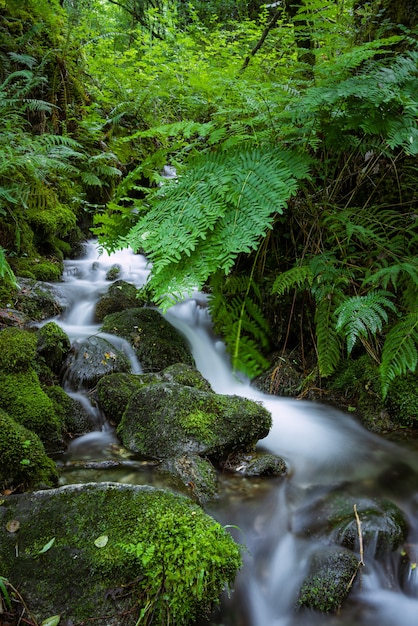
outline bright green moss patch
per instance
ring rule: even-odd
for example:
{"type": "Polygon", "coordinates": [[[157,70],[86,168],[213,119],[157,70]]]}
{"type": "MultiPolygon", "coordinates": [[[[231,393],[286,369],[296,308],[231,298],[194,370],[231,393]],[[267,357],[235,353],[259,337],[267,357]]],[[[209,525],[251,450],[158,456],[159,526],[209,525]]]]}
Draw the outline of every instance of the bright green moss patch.
{"type": "Polygon", "coordinates": [[[15,421],[38,434],[44,444],[53,450],[61,443],[61,423],[55,411],[53,402],[44,392],[41,387],[37,376],[34,370],[7,374],[3,373],[0,388],[0,404],[7,408],[8,413],[15,421]]]}
{"type": "Polygon", "coordinates": [[[16,372],[28,370],[29,368],[33,367],[36,353],[36,349],[37,339],[34,333],[16,328],[7,328],[0,332],[0,369],[6,372],[16,372]]]}
{"type": "Polygon", "coordinates": [[[61,614],[61,619],[76,622],[93,619],[96,625],[124,623],[124,616],[129,615],[129,623],[145,625],[158,624],[188,626],[207,613],[218,600],[223,589],[232,583],[241,564],[241,550],[222,526],[187,498],[168,492],[151,488],[105,483],[101,484],[75,485],[16,498],[12,496],[0,503],[0,516],[5,522],[0,527],[0,560],[3,574],[15,585],[19,580],[19,589],[39,622],[53,614],[61,614]],[[4,525],[11,519],[19,519],[19,555],[16,559],[12,540],[4,525]],[[53,544],[46,552],[38,554],[53,539],[53,544]]]}
{"type": "Polygon", "coordinates": [[[44,486],[50,487],[56,485],[58,479],[58,475],[55,464],[46,454],[42,443],[37,435],[14,421],[7,413],[0,409],[0,484],[15,488],[20,486],[24,489],[29,489],[44,486]]]}

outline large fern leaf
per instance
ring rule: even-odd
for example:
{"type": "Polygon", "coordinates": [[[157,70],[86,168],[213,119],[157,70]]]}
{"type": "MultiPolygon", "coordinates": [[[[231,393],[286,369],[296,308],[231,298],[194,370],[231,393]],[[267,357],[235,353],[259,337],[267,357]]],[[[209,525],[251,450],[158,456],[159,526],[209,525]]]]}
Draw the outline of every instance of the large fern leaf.
{"type": "Polygon", "coordinates": [[[152,207],[131,230],[125,242],[135,249],[145,250],[153,264],[151,283],[157,302],[164,308],[193,289],[201,286],[214,271],[221,270],[226,274],[231,270],[238,254],[256,249],[260,240],[272,226],[274,216],[283,212],[289,198],[297,192],[299,179],[309,177],[309,159],[304,155],[272,147],[264,149],[244,150],[240,147],[234,150],[204,154],[195,159],[182,177],[167,183],[146,200],[152,202],[152,207]]]}
{"type": "Polygon", "coordinates": [[[382,352],[380,370],[381,385],[383,398],[387,395],[390,384],[396,377],[405,374],[409,371],[415,372],[418,362],[418,312],[411,312],[393,326],[386,336],[382,352]]]}

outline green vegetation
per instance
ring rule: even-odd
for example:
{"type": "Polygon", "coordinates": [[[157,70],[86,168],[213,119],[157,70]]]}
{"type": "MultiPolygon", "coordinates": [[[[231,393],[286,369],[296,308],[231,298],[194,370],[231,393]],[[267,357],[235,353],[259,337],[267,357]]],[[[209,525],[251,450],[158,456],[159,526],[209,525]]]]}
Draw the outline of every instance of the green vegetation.
{"type": "Polygon", "coordinates": [[[396,0],[327,2],[300,0],[265,5],[261,1],[197,0],[188,4],[172,0],[113,2],[107,0],[34,2],[9,0],[1,10],[2,72],[0,79],[0,216],[0,253],[1,303],[11,302],[13,274],[51,280],[57,277],[62,259],[80,239],[80,228],[97,235],[101,244],[109,250],[128,245],[147,254],[153,267],[143,295],[164,309],[197,288],[207,289],[215,329],[225,340],[234,368],[252,377],[267,369],[271,355],[298,351],[306,377],[325,387],[345,360],[368,355],[377,363],[379,398],[384,402],[394,381],[416,370],[418,362],[418,289],[416,191],[418,142],[417,11],[396,0]],[[177,177],[165,178],[163,167],[175,167],[177,177]]]}

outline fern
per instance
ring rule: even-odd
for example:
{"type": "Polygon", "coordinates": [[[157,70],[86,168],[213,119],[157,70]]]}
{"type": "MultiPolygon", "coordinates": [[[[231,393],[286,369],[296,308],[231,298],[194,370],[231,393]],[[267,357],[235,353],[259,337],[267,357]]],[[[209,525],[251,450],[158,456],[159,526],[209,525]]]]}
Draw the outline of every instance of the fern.
{"type": "Polygon", "coordinates": [[[381,291],[372,291],[362,296],[353,296],[343,301],[336,311],[337,319],[336,330],[346,337],[347,343],[347,352],[350,355],[358,339],[367,338],[369,333],[373,336],[382,331],[383,325],[388,322],[388,314],[386,309],[390,309],[393,313],[397,311],[395,304],[389,299],[393,296],[389,292],[381,291]]]}
{"type": "Polygon", "coordinates": [[[391,382],[397,377],[407,373],[408,371],[415,372],[418,362],[418,312],[411,312],[394,325],[388,333],[385,339],[382,352],[380,368],[380,372],[382,395],[384,399],[388,392],[391,382]]]}
{"type": "Polygon", "coordinates": [[[225,278],[220,271],[213,275],[211,281],[211,292],[209,298],[209,306],[214,325],[215,331],[221,335],[230,354],[233,369],[243,373],[250,377],[254,377],[269,366],[260,349],[268,347],[270,330],[268,323],[261,310],[262,296],[253,275],[254,265],[250,276],[235,275],[225,278]]]}
{"type": "Polygon", "coordinates": [[[311,286],[313,281],[313,274],[309,265],[303,265],[301,266],[295,266],[277,276],[275,279],[271,289],[271,294],[282,295],[291,289],[295,287],[299,289],[306,287],[311,286]]]}
{"type": "Polygon", "coordinates": [[[331,296],[318,302],[315,311],[316,345],[319,371],[321,376],[326,377],[333,373],[341,358],[341,342],[336,329],[335,305],[331,296]]]}
{"type": "Polygon", "coordinates": [[[151,275],[151,285],[155,294],[155,301],[164,308],[197,287],[201,287],[210,275],[219,269],[226,274],[231,270],[238,255],[243,252],[248,253],[257,248],[259,241],[271,227],[275,215],[282,213],[289,198],[296,193],[300,179],[308,177],[310,161],[306,156],[272,147],[262,150],[235,150],[205,154],[195,159],[180,179],[168,182],[145,200],[152,203],[152,208],[135,225],[124,242],[136,249],[144,249],[153,264],[151,275]]]}

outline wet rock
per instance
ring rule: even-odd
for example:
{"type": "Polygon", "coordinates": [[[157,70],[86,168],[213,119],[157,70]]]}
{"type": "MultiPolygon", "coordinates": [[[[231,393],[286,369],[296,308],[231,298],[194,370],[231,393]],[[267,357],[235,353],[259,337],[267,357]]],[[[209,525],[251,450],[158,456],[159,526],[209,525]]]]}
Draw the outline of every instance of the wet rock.
{"type": "Polygon", "coordinates": [[[271,414],[257,402],[236,396],[225,396],[174,383],[158,383],[142,387],[131,397],[118,429],[119,434],[125,447],[141,454],[162,459],[173,458],[187,454],[197,454],[219,460],[226,459],[232,452],[252,450],[257,442],[268,434],[271,424],[271,414]]]}
{"type": "Polygon", "coordinates": [[[217,497],[217,489],[218,485],[217,474],[212,464],[198,455],[185,455],[180,457],[166,459],[161,462],[156,469],[157,473],[170,476],[169,477],[177,487],[181,489],[186,487],[186,493],[194,500],[202,505],[217,497]]]}
{"type": "Polygon", "coordinates": [[[302,585],[298,600],[298,606],[326,613],[338,611],[351,588],[352,584],[360,565],[358,560],[354,554],[347,550],[329,548],[317,552],[312,558],[308,575],[302,585]]]}
{"type": "Polygon", "coordinates": [[[225,584],[231,584],[241,563],[240,550],[225,529],[188,498],[158,489],[111,483],[93,484],[89,483],[2,498],[0,505],[0,558],[3,574],[19,591],[37,624],[53,615],[59,615],[63,623],[85,623],[92,621],[98,626],[120,626],[128,618],[129,624],[145,623],[139,615],[146,616],[147,623],[166,623],[165,617],[170,614],[170,622],[187,626],[191,625],[218,600],[225,584]],[[6,524],[14,520],[19,521],[19,531],[8,532],[6,524]]]}
{"type": "Polygon", "coordinates": [[[264,454],[258,453],[256,454],[244,455],[242,454],[230,455],[224,464],[223,468],[243,475],[248,477],[271,476],[280,476],[286,473],[287,467],[284,460],[272,454],[264,454]]]}
{"type": "Polygon", "coordinates": [[[69,304],[68,300],[59,286],[44,282],[31,279],[19,278],[19,289],[16,294],[15,299],[15,308],[22,313],[26,314],[31,320],[40,321],[56,316],[64,312],[68,308],[69,304]]]}
{"type": "Polygon", "coordinates": [[[367,497],[354,497],[347,493],[336,491],[313,501],[297,512],[294,522],[294,530],[299,534],[318,537],[326,537],[334,543],[345,547],[349,549],[359,551],[361,534],[364,551],[369,554],[371,558],[379,557],[395,550],[405,541],[407,534],[407,523],[401,510],[393,503],[387,500],[367,497]]]}
{"type": "Polygon", "coordinates": [[[101,322],[105,317],[107,315],[125,310],[131,308],[137,308],[142,305],[141,301],[137,299],[137,290],[134,285],[123,280],[119,280],[111,284],[106,294],[101,297],[97,303],[95,309],[95,316],[97,320],[101,322]]]}
{"type": "Polygon", "coordinates": [[[129,360],[124,353],[117,349],[109,342],[102,337],[92,336],[82,341],[75,343],[70,354],[66,360],[64,366],[66,371],[65,378],[76,391],[81,388],[92,389],[101,377],[113,372],[127,372],[131,368],[129,360]]]}
{"type": "Polygon", "coordinates": [[[24,313],[15,309],[9,308],[0,309],[0,329],[11,326],[22,328],[26,326],[29,322],[28,316],[24,313]]]}
{"type": "Polygon", "coordinates": [[[170,324],[162,316],[156,309],[148,308],[134,308],[108,315],[104,319],[102,328],[104,332],[118,335],[128,340],[133,347],[144,372],[158,372],[173,364],[181,362],[193,366],[194,362],[189,346],[183,336],[170,324]]]}
{"type": "Polygon", "coordinates": [[[116,425],[120,423],[123,414],[132,395],[141,388],[146,385],[164,382],[174,382],[199,389],[210,393],[211,389],[209,382],[196,370],[190,366],[179,363],[171,366],[158,373],[136,374],[122,373],[109,374],[99,380],[96,389],[96,396],[98,404],[106,418],[116,425]]]}

